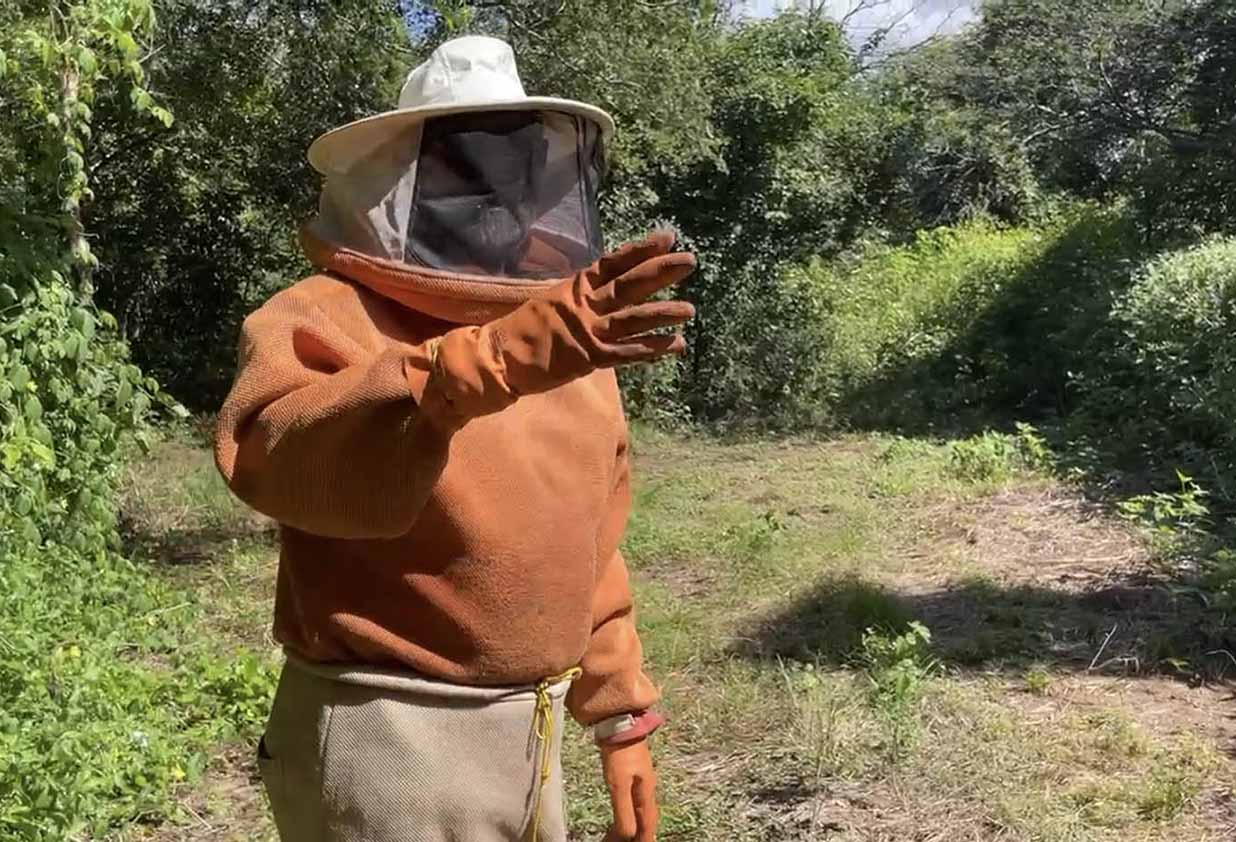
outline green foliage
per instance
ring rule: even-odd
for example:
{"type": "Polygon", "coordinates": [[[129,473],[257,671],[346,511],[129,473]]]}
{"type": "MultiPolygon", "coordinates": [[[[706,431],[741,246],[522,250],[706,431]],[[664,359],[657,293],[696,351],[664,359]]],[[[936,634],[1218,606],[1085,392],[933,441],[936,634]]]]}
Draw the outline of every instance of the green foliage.
{"type": "Polygon", "coordinates": [[[889,753],[895,759],[902,758],[912,745],[917,733],[916,710],[921,700],[927,680],[939,671],[939,663],[929,652],[931,632],[919,622],[910,622],[904,631],[898,634],[870,628],[862,635],[860,658],[871,684],[871,701],[885,719],[890,731],[889,753]]]}
{"type": "Polygon", "coordinates": [[[1121,334],[1115,355],[1123,364],[1109,374],[1106,382],[1123,390],[1128,412],[1156,416],[1175,427],[1178,437],[1218,444],[1236,455],[1236,292],[1236,240],[1212,240],[1197,246],[1164,255],[1142,268],[1128,292],[1113,309],[1121,334]]]}
{"type": "Polygon", "coordinates": [[[1143,795],[1138,806],[1138,814],[1145,819],[1157,821],[1170,821],[1180,815],[1199,794],[1199,788],[1195,781],[1182,774],[1169,772],[1158,775],[1152,781],[1143,795]]]}
{"type": "Polygon", "coordinates": [[[692,350],[680,380],[680,399],[691,407],[694,418],[769,428],[822,425],[828,420],[827,386],[819,361],[831,345],[825,315],[829,304],[799,271],[751,266],[724,273],[717,267],[707,267],[691,293],[701,298],[697,318],[692,327],[692,350]]]}
{"type": "Polygon", "coordinates": [[[0,615],[0,829],[0,836],[20,842],[51,842],[71,838],[102,838],[115,824],[139,816],[170,816],[177,786],[199,780],[205,765],[204,745],[237,735],[252,736],[264,721],[274,679],[274,663],[250,656],[222,661],[192,641],[201,618],[192,597],[156,584],[143,570],[111,554],[89,561],[60,545],[48,544],[39,555],[14,553],[8,547],[0,557],[0,585],[7,597],[0,615]]]}
{"type": "Polygon", "coordinates": [[[1224,547],[1217,550],[1201,563],[1201,575],[1199,583],[1200,593],[1204,594],[1216,612],[1223,620],[1224,626],[1230,626],[1230,619],[1236,612],[1236,551],[1228,547],[1224,547]]]}
{"type": "Polygon", "coordinates": [[[97,117],[96,199],[90,216],[100,235],[99,302],[115,314],[141,365],[192,408],[212,411],[218,407],[232,379],[240,321],[269,295],[310,271],[294,241],[297,227],[316,206],[319,179],[306,160],[305,150],[316,135],[350,120],[390,108],[411,55],[391,4],[354,1],[325,4],[316,0],[205,3],[194,0],[158,0],[160,27],[147,71],[151,86],[178,118],[171,128],[149,122],[134,126],[131,98],[118,91],[98,99],[97,117]]]}
{"type": "Polygon", "coordinates": [[[0,324],[0,464],[0,545],[38,547],[44,537],[56,537],[78,552],[95,557],[114,545],[114,480],[123,435],[137,430],[151,406],[151,396],[157,393],[134,366],[126,364],[124,346],[108,334],[106,315],[78,305],[59,271],[51,270],[46,282],[24,291],[19,310],[0,324]],[[105,325],[98,331],[96,318],[105,325]]]}
{"type": "Polygon", "coordinates": [[[1162,537],[1177,538],[1182,534],[1195,535],[1204,531],[1210,524],[1210,509],[1205,501],[1209,494],[1187,475],[1177,472],[1180,485],[1179,490],[1174,492],[1161,491],[1130,497],[1119,504],[1118,509],[1124,518],[1147,526],[1162,537]]]}
{"type": "Polygon", "coordinates": [[[846,414],[857,420],[897,417],[907,419],[915,409],[930,414],[941,403],[959,404],[965,401],[964,384],[956,371],[944,370],[950,346],[971,329],[993,300],[1046,245],[1048,235],[1025,229],[1005,230],[983,220],[953,228],[920,232],[913,243],[899,248],[873,244],[856,259],[833,262],[814,261],[806,271],[824,299],[828,318],[823,331],[831,340],[818,365],[831,393],[846,407],[846,414]],[[930,379],[919,376],[923,368],[935,369],[930,379]]]}
{"type": "Polygon", "coordinates": [[[50,14],[25,15],[7,6],[0,14],[0,43],[6,56],[0,95],[14,103],[14,119],[0,130],[0,270],[0,431],[0,546],[33,548],[53,537],[86,558],[99,559],[114,542],[113,488],[119,444],[126,433],[137,432],[156,401],[175,408],[176,404],[129,362],[126,345],[117,339],[115,319],[94,307],[92,275],[97,262],[81,223],[82,205],[92,197],[88,166],[94,102],[109,91],[124,91],[137,112],[163,120],[163,114],[145,89],[138,43],[154,23],[149,3],[97,0],[93,2],[53,3],[50,14]]]}
{"type": "MultiPolygon", "coordinates": [[[[1231,34],[1236,12],[1228,0],[1204,0],[1200,2],[1132,3],[1121,0],[993,0],[984,4],[981,19],[955,42],[909,60],[911,87],[944,109],[976,114],[977,122],[964,136],[963,146],[983,145],[980,138],[1008,138],[999,157],[1011,164],[1024,157],[1042,185],[1087,197],[1125,196],[1133,199],[1144,232],[1156,237],[1195,233],[1200,230],[1232,230],[1232,183],[1236,183],[1231,126],[1236,104],[1230,95],[1236,46],[1231,34]]],[[[944,190],[972,173],[943,170],[944,190]]],[[[974,155],[980,179],[986,159],[974,155]]]]}
{"type": "Polygon", "coordinates": [[[1050,691],[1053,681],[1052,676],[1046,670],[1035,668],[1027,671],[1024,677],[1026,688],[1031,694],[1042,696],[1046,696],[1050,691]]]}
{"type": "Polygon", "coordinates": [[[1051,457],[1045,442],[1032,426],[1019,423],[1016,436],[987,430],[978,436],[953,442],[949,447],[949,470],[956,478],[972,482],[1003,482],[1020,473],[1045,468],[1051,463],[1051,457]]]}
{"type": "Polygon", "coordinates": [[[701,254],[701,268],[686,290],[699,309],[690,334],[690,356],[681,380],[682,398],[696,418],[715,421],[735,420],[773,425],[822,421],[821,385],[814,364],[829,338],[822,330],[825,304],[802,274],[784,269],[815,254],[832,254],[849,243],[871,218],[865,190],[875,176],[874,138],[879,135],[879,117],[849,85],[857,66],[837,24],[821,17],[787,14],[772,20],[748,25],[720,40],[709,70],[712,127],[719,140],[717,155],[664,175],[658,184],[659,214],[681,226],[688,243],[701,254]]]}
{"type": "Polygon", "coordinates": [[[1116,340],[1112,306],[1129,284],[1144,248],[1126,214],[1084,207],[1067,209],[1039,227],[1004,229],[982,220],[918,235],[913,244],[897,247],[871,246],[855,259],[812,264],[807,271],[824,298],[822,309],[830,315],[824,328],[832,343],[817,363],[840,416],[849,422],[915,429],[963,425],[989,426],[1010,416],[1032,417],[1065,412],[1080,405],[1080,396],[1100,372],[1096,357],[1116,340]]]}
{"type": "Polygon", "coordinates": [[[1022,144],[1005,121],[993,120],[983,101],[951,95],[956,78],[965,78],[971,58],[962,41],[945,40],[911,53],[874,82],[889,112],[894,115],[884,167],[891,175],[885,224],[892,232],[949,225],[982,216],[1012,223],[1026,222],[1043,210],[1044,200],[1040,176],[1022,144]]]}
{"type": "Polygon", "coordinates": [[[236,689],[185,691],[195,667],[180,664],[171,630],[184,607],[116,555],[115,487],[118,463],[129,437],[145,442],[145,421],[156,406],[184,412],[130,361],[115,318],[94,305],[94,273],[99,264],[82,221],[92,195],[94,108],[102,98],[122,97],[134,126],[149,119],[166,127],[173,120],[149,92],[140,58],[155,18],[150,4],[140,0],[61,2],[27,13],[11,4],[0,7],[0,52],[4,57],[0,91],[10,117],[0,129],[0,439],[0,623],[0,837],[28,842],[103,835],[115,821],[166,810],[173,786],[200,773],[202,759],[189,748],[237,723],[245,709],[219,720],[212,709],[236,689]]]}

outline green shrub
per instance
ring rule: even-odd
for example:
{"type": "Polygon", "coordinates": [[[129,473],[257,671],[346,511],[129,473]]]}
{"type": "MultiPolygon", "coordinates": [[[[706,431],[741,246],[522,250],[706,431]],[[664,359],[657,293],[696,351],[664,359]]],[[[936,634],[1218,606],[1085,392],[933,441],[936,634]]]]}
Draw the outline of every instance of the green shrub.
{"type": "Polygon", "coordinates": [[[1154,259],[1137,274],[1134,284],[1112,310],[1120,328],[1121,342],[1110,355],[1112,373],[1101,383],[1124,389],[1124,405],[1133,413],[1158,418],[1175,436],[1236,451],[1236,239],[1217,239],[1154,259]]]}
{"type": "Polygon", "coordinates": [[[901,428],[943,427],[965,416],[986,425],[1009,416],[1055,413],[1069,409],[1075,379],[1092,365],[1096,342],[1110,342],[1111,305],[1129,283],[1142,248],[1134,227],[1121,209],[1067,208],[1038,228],[1003,228],[982,220],[919,234],[913,243],[898,247],[876,246],[849,262],[813,264],[808,271],[823,296],[830,347],[824,365],[839,416],[854,423],[901,428]]]}
{"type": "Polygon", "coordinates": [[[967,332],[1000,289],[1042,248],[1044,236],[1028,229],[1002,229],[984,220],[918,234],[912,244],[898,247],[874,246],[852,262],[812,264],[806,271],[824,299],[829,343],[821,374],[844,416],[861,423],[905,420],[931,411],[934,405],[958,403],[950,394],[963,372],[944,372],[950,347],[967,332]]]}
{"type": "Polygon", "coordinates": [[[1178,471],[1180,490],[1176,492],[1161,491],[1133,496],[1118,504],[1118,510],[1123,518],[1148,528],[1154,533],[1165,538],[1186,538],[1205,533],[1212,525],[1209,505],[1205,502],[1210,493],[1197,485],[1194,479],[1178,471]]]}
{"type": "MultiPolygon", "coordinates": [[[[827,422],[831,406],[825,366],[831,344],[826,301],[802,271],[772,269],[762,266],[748,266],[721,279],[711,278],[712,296],[700,310],[691,331],[692,350],[681,375],[682,396],[697,420],[773,428],[819,426],[827,422]]],[[[714,267],[704,267],[703,272],[708,277],[720,271],[714,267]]]]}
{"type": "Polygon", "coordinates": [[[254,698],[270,690],[269,670],[260,664],[241,674],[194,653],[192,599],[160,586],[118,552],[115,494],[120,457],[132,440],[144,441],[148,417],[158,402],[186,414],[132,363],[117,321],[95,306],[93,277],[99,262],[82,227],[82,205],[91,201],[91,110],[101,96],[118,95],[128,103],[125,120],[106,127],[116,133],[145,113],[166,127],[172,118],[142,87],[141,44],[153,24],[153,10],[146,0],[88,0],[41,10],[19,4],[0,4],[0,94],[7,116],[0,128],[0,594],[0,839],[29,842],[104,838],[119,823],[168,813],[176,783],[193,779],[204,765],[200,747],[221,736],[253,727],[254,698]]]}
{"type": "Polygon", "coordinates": [[[972,482],[1002,482],[1022,472],[1048,467],[1052,460],[1045,442],[1030,425],[1019,424],[1016,435],[987,431],[977,436],[953,442],[949,447],[949,471],[956,478],[972,482]]]}
{"type": "Polygon", "coordinates": [[[871,701],[884,720],[889,731],[888,751],[892,760],[900,759],[913,745],[918,729],[916,710],[928,679],[939,671],[939,663],[929,652],[931,634],[927,627],[917,621],[909,623],[901,634],[869,627],[862,637],[860,659],[871,685],[871,701]]]}

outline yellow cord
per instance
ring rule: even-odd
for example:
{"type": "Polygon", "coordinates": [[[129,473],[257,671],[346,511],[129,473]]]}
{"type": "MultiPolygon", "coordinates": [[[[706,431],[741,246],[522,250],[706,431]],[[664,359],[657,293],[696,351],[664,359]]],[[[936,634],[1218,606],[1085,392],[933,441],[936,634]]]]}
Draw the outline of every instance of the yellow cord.
{"type": "Polygon", "coordinates": [[[534,732],[540,748],[541,760],[532,822],[525,842],[538,842],[541,818],[544,789],[552,775],[553,763],[552,747],[555,721],[552,698],[549,693],[551,688],[561,683],[578,679],[582,674],[582,669],[575,667],[559,675],[541,680],[536,687],[536,708],[534,716],[534,732]]]}

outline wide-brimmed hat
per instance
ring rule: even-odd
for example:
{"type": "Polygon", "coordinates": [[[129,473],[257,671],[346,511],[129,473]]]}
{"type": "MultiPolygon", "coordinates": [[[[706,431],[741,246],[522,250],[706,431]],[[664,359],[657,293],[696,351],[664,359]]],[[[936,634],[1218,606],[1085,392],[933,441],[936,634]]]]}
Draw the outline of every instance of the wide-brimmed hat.
{"type": "Polygon", "coordinates": [[[478,36],[469,36],[448,41],[437,48],[426,61],[411,71],[402,89],[397,109],[351,122],[321,135],[310,146],[308,156],[313,168],[324,174],[347,172],[353,163],[363,158],[389,138],[411,125],[433,117],[480,111],[555,111],[579,116],[597,123],[606,142],[614,132],[614,120],[603,109],[580,102],[552,97],[529,97],[523,89],[512,48],[500,39],[478,36]]]}

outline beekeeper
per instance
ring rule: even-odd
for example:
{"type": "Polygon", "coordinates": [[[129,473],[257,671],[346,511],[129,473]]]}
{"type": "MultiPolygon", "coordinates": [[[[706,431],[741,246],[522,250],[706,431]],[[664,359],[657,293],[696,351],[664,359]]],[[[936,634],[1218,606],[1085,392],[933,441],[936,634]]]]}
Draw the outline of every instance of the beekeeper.
{"type": "Polygon", "coordinates": [[[614,121],[600,109],[573,101],[525,96],[510,46],[492,38],[468,37],[445,43],[407,78],[397,109],[339,127],[314,141],[308,158],[325,179],[319,213],[301,232],[302,247],[320,272],[278,293],[244,322],[237,378],[217,421],[216,463],[237,496],[282,525],[274,630],[288,655],[258,759],[283,842],[481,842],[566,840],[559,755],[565,710],[594,733],[614,811],[613,839],[653,840],[657,821],[654,768],[646,737],[663,721],[652,709],[659,695],[643,670],[626,567],[618,548],[631,504],[627,430],[613,368],[682,353],[685,340],[672,331],[694,315],[689,303],[650,298],[687,277],[696,264],[665,231],[604,257],[596,194],[614,121]]]}

